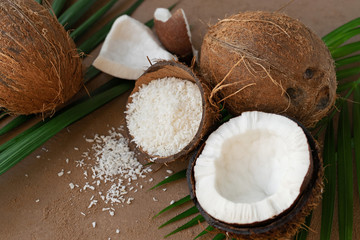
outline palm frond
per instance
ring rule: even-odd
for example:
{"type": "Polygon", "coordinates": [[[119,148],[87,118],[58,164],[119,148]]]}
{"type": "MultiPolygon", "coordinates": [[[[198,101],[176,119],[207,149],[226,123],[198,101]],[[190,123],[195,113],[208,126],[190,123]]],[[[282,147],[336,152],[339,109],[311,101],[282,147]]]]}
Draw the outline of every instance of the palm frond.
{"type": "Polygon", "coordinates": [[[183,219],[188,217],[199,212],[199,210],[195,207],[197,206],[194,206],[190,208],[176,216],[167,221],[163,224],[158,227],[159,229],[164,227],[169,224],[183,219]]]}
{"type": "Polygon", "coordinates": [[[322,204],[321,230],[320,235],[320,240],[326,240],[330,239],[331,232],[332,228],[333,216],[334,212],[336,189],[336,158],[335,141],[333,121],[332,120],[328,122],[326,130],[324,146],[323,151],[323,162],[325,170],[324,173],[324,190],[322,204]]]}
{"type": "Polygon", "coordinates": [[[353,171],[352,164],[353,160],[352,157],[351,136],[350,121],[349,117],[348,106],[346,102],[341,109],[338,127],[338,149],[337,147],[338,155],[337,165],[338,175],[338,213],[339,235],[339,240],[345,240],[352,239],[353,213],[353,171]]]}
{"type": "Polygon", "coordinates": [[[165,238],[166,238],[176,233],[191,227],[196,225],[200,223],[205,221],[204,217],[200,214],[199,214],[188,222],[181,226],[165,236],[165,238]]]}
{"type": "Polygon", "coordinates": [[[182,170],[171,175],[167,178],[163,180],[151,188],[149,189],[151,190],[161,186],[168,183],[173,182],[177,180],[186,178],[186,169],[182,170]]]}
{"type": "Polygon", "coordinates": [[[58,19],[59,23],[63,25],[66,30],[67,30],[71,29],[76,22],[87,12],[96,1],[97,0],[78,0],[67,9],[60,15],[58,19]]]}
{"type": "Polygon", "coordinates": [[[152,218],[154,218],[165,212],[166,212],[174,208],[182,205],[190,201],[191,201],[190,195],[188,195],[184,197],[177,201],[172,204],[171,204],[163,209],[152,218]]]}

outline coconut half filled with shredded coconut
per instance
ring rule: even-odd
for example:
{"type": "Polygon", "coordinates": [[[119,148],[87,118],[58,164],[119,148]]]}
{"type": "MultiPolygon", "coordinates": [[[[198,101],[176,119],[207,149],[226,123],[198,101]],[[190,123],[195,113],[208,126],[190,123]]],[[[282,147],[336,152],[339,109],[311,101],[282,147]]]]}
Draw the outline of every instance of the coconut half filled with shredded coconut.
{"type": "Polygon", "coordinates": [[[189,68],[182,64],[172,61],[163,61],[151,66],[136,82],[135,88],[129,97],[125,113],[130,142],[130,146],[139,154],[143,155],[143,158],[149,161],[160,162],[169,162],[186,155],[196,147],[196,146],[214,124],[216,120],[216,109],[207,102],[210,91],[189,68]]]}
{"type": "Polygon", "coordinates": [[[321,195],[322,179],[322,165],[316,149],[316,145],[312,137],[305,129],[289,118],[279,115],[254,111],[256,112],[247,112],[225,123],[211,134],[190,164],[188,171],[188,178],[192,196],[197,206],[209,224],[233,236],[248,239],[263,239],[285,237],[292,236],[303,222],[306,215],[313,209],[321,195]]]}

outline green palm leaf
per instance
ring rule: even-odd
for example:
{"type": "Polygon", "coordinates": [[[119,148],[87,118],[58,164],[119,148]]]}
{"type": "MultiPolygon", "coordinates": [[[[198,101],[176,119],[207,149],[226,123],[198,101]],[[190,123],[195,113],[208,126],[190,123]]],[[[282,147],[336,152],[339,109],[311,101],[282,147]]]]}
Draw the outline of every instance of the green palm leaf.
{"type": "Polygon", "coordinates": [[[337,42],[339,38],[342,38],[343,34],[356,28],[360,25],[360,18],[357,18],[337,28],[323,37],[322,39],[329,48],[330,48],[337,42]]]}
{"type": "Polygon", "coordinates": [[[149,189],[151,190],[161,186],[168,183],[173,182],[177,180],[186,178],[186,169],[185,169],[183,170],[182,170],[178,172],[173,174],[167,178],[157,184],[151,188],[149,189]]]}
{"type": "Polygon", "coordinates": [[[176,233],[191,227],[196,225],[201,222],[204,222],[205,220],[203,216],[199,214],[188,222],[178,228],[165,236],[165,238],[166,238],[176,233]]]}
{"type": "Polygon", "coordinates": [[[97,0],[78,0],[73,4],[63,13],[59,16],[58,20],[64,27],[67,30],[71,29],[76,22],[85,14],[96,1],[97,0]]]}
{"type": "Polygon", "coordinates": [[[210,232],[214,230],[215,228],[210,225],[200,233],[194,238],[194,240],[210,232]]]}
{"type": "Polygon", "coordinates": [[[336,160],[335,141],[333,121],[329,121],[326,130],[326,132],[323,153],[323,162],[325,170],[324,173],[325,180],[324,181],[324,190],[322,204],[321,231],[320,234],[320,240],[326,240],[330,239],[331,232],[333,219],[334,208],[335,204],[336,186],[336,160]]]}
{"type": "Polygon", "coordinates": [[[15,128],[19,126],[23,123],[34,117],[33,115],[27,115],[29,116],[24,115],[20,115],[15,118],[6,125],[0,129],[0,136],[5,134],[15,128]]]}
{"type": "Polygon", "coordinates": [[[110,30],[113,24],[118,17],[125,14],[130,15],[137,9],[144,0],[137,0],[136,2],[125,11],[115,17],[102,27],[100,30],[95,33],[88,39],[78,47],[80,52],[82,52],[86,54],[88,54],[97,46],[102,42],[103,42],[110,30]]]}
{"type": "Polygon", "coordinates": [[[52,9],[55,15],[56,16],[58,17],[63,9],[67,0],[54,0],[51,7],[52,7],[52,9]]]}
{"type": "Polygon", "coordinates": [[[352,159],[351,136],[350,122],[348,108],[347,103],[345,103],[342,108],[340,114],[338,129],[338,159],[337,163],[338,175],[338,212],[339,234],[339,240],[352,240],[353,209],[353,178],[352,159]]]}
{"type": "Polygon", "coordinates": [[[336,72],[337,80],[339,81],[344,79],[347,78],[360,74],[360,67],[351,67],[351,68],[339,70],[336,72]]]}
{"type": "Polygon", "coordinates": [[[354,141],[355,159],[356,167],[357,179],[359,191],[359,195],[360,193],[360,85],[358,84],[354,90],[354,94],[353,115],[353,131],[354,137],[353,135],[354,141]]]}
{"type": "Polygon", "coordinates": [[[167,225],[174,222],[181,220],[190,216],[194,214],[199,212],[199,210],[195,207],[197,206],[194,206],[190,208],[176,216],[172,218],[157,228],[159,228],[159,229],[166,226],[167,225]]]}
{"type": "Polygon", "coordinates": [[[84,33],[100,19],[104,14],[108,12],[111,8],[118,0],[110,0],[107,4],[100,9],[83,23],[77,28],[72,32],[70,33],[70,37],[71,37],[75,40],[84,33]]]}
{"type": "Polygon", "coordinates": [[[360,50],[360,42],[353,42],[355,43],[350,43],[348,44],[335,49],[332,49],[331,52],[332,56],[334,59],[341,58],[354,53],[360,50]]]}
{"type": "Polygon", "coordinates": [[[190,195],[188,195],[186,196],[170,205],[163,209],[152,218],[154,218],[165,212],[170,210],[176,207],[184,204],[190,201],[191,201],[190,195]]]}
{"type": "Polygon", "coordinates": [[[335,61],[336,68],[337,67],[341,67],[351,64],[355,63],[360,62],[360,55],[355,55],[353,56],[352,56],[340,59],[335,61]]]}
{"type": "Polygon", "coordinates": [[[226,239],[226,236],[224,234],[220,233],[216,235],[213,239],[214,240],[221,240],[226,239]]]}

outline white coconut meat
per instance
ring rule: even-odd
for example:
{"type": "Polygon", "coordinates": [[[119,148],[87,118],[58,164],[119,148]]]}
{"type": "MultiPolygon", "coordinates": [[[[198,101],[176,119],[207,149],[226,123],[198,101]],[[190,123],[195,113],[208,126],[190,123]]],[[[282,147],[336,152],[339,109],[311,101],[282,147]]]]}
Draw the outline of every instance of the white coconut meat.
{"type": "Polygon", "coordinates": [[[171,11],[170,13],[169,9],[165,8],[157,8],[154,13],[154,19],[157,20],[164,22],[167,22],[172,16],[171,11]]]}
{"type": "Polygon", "coordinates": [[[203,113],[201,92],[198,86],[194,83],[187,80],[170,77],[152,80],[148,85],[142,85],[139,90],[131,95],[132,100],[127,106],[126,117],[127,127],[135,143],[151,156],[167,157],[176,154],[189,144],[196,134],[199,128],[203,113]]]}
{"type": "Polygon", "coordinates": [[[232,119],[221,126],[210,135],[202,152],[196,161],[194,168],[195,191],[198,202],[205,211],[214,218],[230,224],[250,224],[267,220],[280,214],[291,206],[300,194],[300,190],[311,164],[310,152],[306,136],[298,124],[283,116],[255,111],[256,112],[245,112],[240,116],[232,119]]]}
{"type": "Polygon", "coordinates": [[[133,80],[139,78],[150,65],[149,60],[153,63],[160,60],[173,60],[177,58],[164,49],[162,47],[159,41],[150,29],[142,23],[126,15],[122,15],[121,17],[117,18],[105,40],[98,56],[93,63],[93,66],[102,71],[115,77],[133,80]]]}

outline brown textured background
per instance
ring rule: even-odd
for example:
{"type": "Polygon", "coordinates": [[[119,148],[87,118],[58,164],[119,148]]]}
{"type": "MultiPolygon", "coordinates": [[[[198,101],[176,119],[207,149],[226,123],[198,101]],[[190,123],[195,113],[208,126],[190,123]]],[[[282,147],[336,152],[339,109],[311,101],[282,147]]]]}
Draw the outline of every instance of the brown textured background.
{"type": "MultiPolygon", "coordinates": [[[[170,200],[177,200],[188,194],[186,181],[182,180],[167,186],[167,191],[160,190],[146,191],[155,183],[160,181],[167,175],[166,169],[177,171],[185,168],[187,163],[181,162],[165,166],[148,176],[147,180],[152,177],[155,181],[144,183],[144,190],[138,192],[133,195],[135,199],[133,204],[122,207],[117,207],[115,217],[110,217],[108,213],[100,211],[103,206],[101,202],[96,206],[88,210],[89,200],[93,193],[89,191],[81,193],[70,189],[68,185],[71,182],[84,184],[83,170],[75,167],[74,161],[79,159],[82,152],[92,145],[85,142],[83,135],[90,137],[97,133],[104,134],[112,127],[118,127],[124,124],[123,112],[128,93],[118,98],[64,130],[48,141],[43,147],[46,151],[40,148],[0,177],[0,239],[8,240],[47,239],[136,239],[143,240],[162,239],[164,235],[181,225],[184,221],[172,224],[158,231],[157,227],[162,223],[193,205],[191,204],[173,210],[156,219],[152,219],[153,215],[169,204],[170,200]],[[61,177],[56,174],[62,169],[72,173],[61,177]],[[95,220],[97,224],[96,228],[92,228],[91,224],[95,220]],[[89,214],[85,217],[80,214],[81,210],[89,214]],[[120,229],[120,234],[115,233],[115,229],[120,229]],[[68,165],[65,161],[66,157],[70,160],[68,165]],[[153,201],[153,197],[158,198],[157,202],[153,201]],[[79,152],[73,149],[78,146],[79,152]],[[37,204],[36,199],[40,200],[37,204]]],[[[176,8],[183,8],[190,23],[194,46],[199,49],[208,25],[214,23],[219,19],[240,11],[253,10],[262,10],[275,11],[280,9],[289,2],[284,0],[275,0],[271,1],[261,0],[180,0],[176,8]]],[[[321,36],[327,33],[336,27],[352,19],[359,16],[360,2],[355,0],[340,1],[330,0],[326,1],[298,0],[285,7],[282,11],[295,18],[299,19],[321,36]]],[[[132,16],[137,19],[144,22],[152,18],[152,14],[157,7],[168,7],[178,1],[174,0],[146,0],[132,16]]],[[[360,220],[360,214],[358,192],[356,187],[354,193],[354,228],[353,239],[360,239],[360,229],[357,224],[360,220]]],[[[319,239],[319,231],[321,214],[319,206],[314,213],[309,239],[319,239]]],[[[206,224],[170,236],[169,239],[191,239],[199,233],[206,224]]],[[[120,0],[109,13],[107,19],[127,8],[133,1],[120,0]]],[[[111,78],[103,74],[90,84],[90,88],[111,78]]],[[[98,53],[99,48],[86,59],[85,64],[91,63],[98,53]]],[[[106,20],[101,20],[91,31],[96,31],[104,24],[106,20]]],[[[94,12],[97,7],[104,5],[106,1],[98,1],[94,7],[94,12]]],[[[332,239],[338,239],[337,231],[334,226],[332,239]]],[[[5,137],[1,137],[0,142],[6,141],[5,137]]],[[[334,224],[338,221],[335,213],[334,224]]],[[[0,122],[1,127],[5,122],[0,122]]]]}

